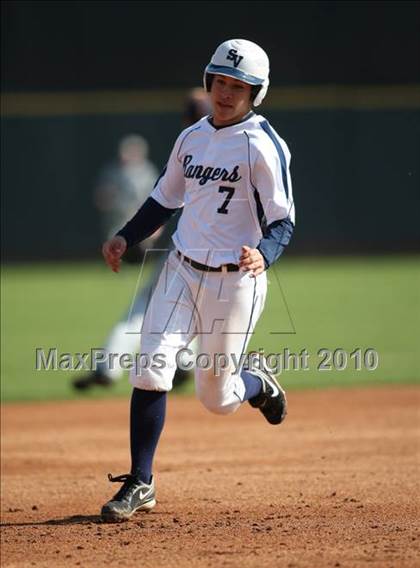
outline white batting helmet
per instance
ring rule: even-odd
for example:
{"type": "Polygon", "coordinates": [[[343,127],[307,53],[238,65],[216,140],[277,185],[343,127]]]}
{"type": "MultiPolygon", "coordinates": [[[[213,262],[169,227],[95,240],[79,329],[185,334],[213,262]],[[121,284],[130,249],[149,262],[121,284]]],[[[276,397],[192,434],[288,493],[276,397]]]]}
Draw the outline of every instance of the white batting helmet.
{"type": "Polygon", "coordinates": [[[207,75],[219,74],[235,78],[253,86],[253,106],[259,106],[264,98],[267,92],[269,84],[269,60],[267,55],[261,47],[250,41],[242,39],[233,39],[224,42],[218,46],[204,72],[204,86],[207,91],[210,91],[212,78],[207,75]]]}

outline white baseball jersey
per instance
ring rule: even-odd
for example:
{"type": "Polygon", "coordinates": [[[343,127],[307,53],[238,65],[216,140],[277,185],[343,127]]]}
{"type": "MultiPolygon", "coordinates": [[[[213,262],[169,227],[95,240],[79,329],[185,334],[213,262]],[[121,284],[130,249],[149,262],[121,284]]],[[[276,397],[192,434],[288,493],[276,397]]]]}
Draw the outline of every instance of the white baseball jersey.
{"type": "Polygon", "coordinates": [[[177,229],[172,238],[177,250],[196,261],[215,267],[229,263],[238,264],[242,246],[247,245],[254,249],[262,239],[264,225],[289,217],[294,224],[294,210],[291,179],[289,171],[290,153],[286,144],[262,116],[251,113],[241,123],[216,129],[206,117],[182,132],[175,143],[166,168],[150,196],[166,208],[183,208],[177,229]]]}

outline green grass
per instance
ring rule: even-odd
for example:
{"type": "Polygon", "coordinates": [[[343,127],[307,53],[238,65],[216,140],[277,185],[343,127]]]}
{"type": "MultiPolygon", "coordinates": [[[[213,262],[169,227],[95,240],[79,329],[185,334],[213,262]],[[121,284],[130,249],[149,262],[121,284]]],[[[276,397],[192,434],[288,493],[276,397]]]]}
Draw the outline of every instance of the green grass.
{"type": "MultiPolygon", "coordinates": [[[[285,348],[295,353],[305,349],[309,352],[309,370],[282,372],[281,379],[287,388],[291,388],[415,382],[420,379],[419,347],[420,307],[420,258],[413,256],[334,258],[285,258],[269,271],[269,292],[264,313],[259,322],[250,347],[257,350],[262,347],[266,353],[282,353],[285,348]],[[379,353],[379,365],[376,371],[356,371],[351,360],[346,371],[317,371],[320,358],[316,355],[321,348],[334,349],[341,348],[349,353],[358,348],[373,348],[379,353]]],[[[100,347],[113,324],[127,308],[136,285],[137,273],[127,266],[119,275],[115,275],[99,264],[8,265],[3,267],[2,274],[1,372],[2,373],[2,401],[60,399],[77,397],[69,384],[75,373],[63,371],[35,371],[35,349],[57,347],[59,352],[86,352],[92,347],[100,347]]],[[[129,385],[126,379],[108,394],[99,390],[87,396],[114,396],[129,393],[129,385]]]]}

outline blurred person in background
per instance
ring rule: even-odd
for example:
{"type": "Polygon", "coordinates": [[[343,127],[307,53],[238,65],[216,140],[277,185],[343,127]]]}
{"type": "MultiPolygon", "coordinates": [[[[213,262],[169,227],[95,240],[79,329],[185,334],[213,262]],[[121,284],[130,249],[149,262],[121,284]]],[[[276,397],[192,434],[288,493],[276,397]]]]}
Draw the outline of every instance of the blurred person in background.
{"type": "MultiPolygon", "coordinates": [[[[158,177],[158,170],[148,159],[148,144],[140,135],[130,135],[123,138],[119,145],[119,162],[106,167],[99,178],[99,182],[94,194],[95,203],[102,216],[102,223],[105,239],[110,238],[136,213],[139,207],[149,196],[158,177]]],[[[109,334],[104,347],[104,353],[133,354],[139,349],[139,335],[147,305],[166,258],[166,254],[162,250],[161,254],[152,254],[148,255],[154,264],[146,285],[138,289],[132,305],[124,317],[114,325],[109,334]]],[[[106,356],[105,361],[98,364],[94,371],[73,380],[73,387],[80,391],[86,391],[96,386],[110,387],[123,376],[123,369],[117,364],[111,369],[106,356]]],[[[185,101],[183,116],[184,127],[191,125],[210,113],[210,105],[207,93],[202,87],[196,87],[189,92],[185,101]]],[[[172,249],[170,238],[175,220],[163,229],[163,234],[159,231],[135,247],[129,254],[125,253],[123,259],[128,262],[140,262],[144,258],[146,250],[153,248],[158,239],[159,249],[172,249]]],[[[190,372],[177,369],[174,381],[175,388],[185,383],[190,378],[190,372]]]]}
{"type": "Polygon", "coordinates": [[[185,128],[192,125],[206,115],[210,114],[211,108],[208,95],[203,87],[197,87],[190,90],[186,98],[183,117],[183,124],[185,128]]]}
{"type": "MultiPolygon", "coordinates": [[[[113,236],[120,226],[137,211],[139,203],[143,203],[149,195],[158,176],[158,171],[156,167],[148,158],[149,149],[147,141],[141,136],[136,134],[130,134],[121,139],[118,148],[118,161],[105,167],[100,174],[97,186],[94,193],[94,203],[101,216],[102,231],[105,238],[113,236]]],[[[142,259],[145,251],[159,235],[155,234],[146,241],[142,247],[134,247],[133,253],[124,259],[129,262],[135,262],[142,259]]]]}

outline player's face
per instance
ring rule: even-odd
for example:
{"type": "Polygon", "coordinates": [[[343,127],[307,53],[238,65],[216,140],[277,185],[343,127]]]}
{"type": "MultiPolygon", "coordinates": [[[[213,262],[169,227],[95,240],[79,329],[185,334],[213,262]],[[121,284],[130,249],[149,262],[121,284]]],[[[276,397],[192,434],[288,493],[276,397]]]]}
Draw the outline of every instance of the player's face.
{"type": "Polygon", "coordinates": [[[251,95],[251,85],[230,77],[221,75],[215,75],[211,87],[210,96],[213,112],[213,121],[216,126],[225,126],[240,121],[242,117],[248,113],[251,107],[250,97],[251,95]]]}

